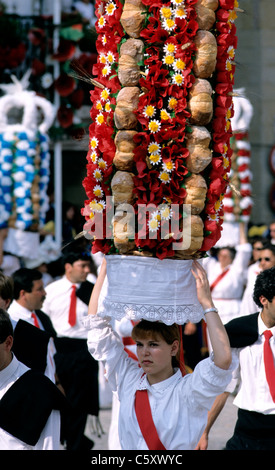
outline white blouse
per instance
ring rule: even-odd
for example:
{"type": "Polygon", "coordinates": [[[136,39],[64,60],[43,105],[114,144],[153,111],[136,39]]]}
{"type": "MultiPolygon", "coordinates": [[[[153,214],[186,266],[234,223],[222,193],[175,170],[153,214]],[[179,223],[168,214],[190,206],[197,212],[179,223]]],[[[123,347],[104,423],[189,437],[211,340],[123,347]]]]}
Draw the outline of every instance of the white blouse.
{"type": "Polygon", "coordinates": [[[207,414],[213,403],[216,396],[224,391],[232,376],[231,371],[218,368],[209,357],[198,364],[193,373],[182,377],[180,370],[176,369],[173,376],[154,385],[150,385],[142,370],[135,361],[129,358],[117,333],[113,332],[107,317],[103,318],[90,315],[85,319],[84,324],[88,329],[88,347],[90,352],[96,360],[105,362],[106,377],[113,391],[117,390],[120,402],[119,427],[119,434],[122,450],[147,450],[148,448],[140,430],[136,417],[134,406],[135,394],[137,389],[147,389],[154,422],[160,439],[167,450],[193,450],[199,441],[207,421],[207,414]]]}

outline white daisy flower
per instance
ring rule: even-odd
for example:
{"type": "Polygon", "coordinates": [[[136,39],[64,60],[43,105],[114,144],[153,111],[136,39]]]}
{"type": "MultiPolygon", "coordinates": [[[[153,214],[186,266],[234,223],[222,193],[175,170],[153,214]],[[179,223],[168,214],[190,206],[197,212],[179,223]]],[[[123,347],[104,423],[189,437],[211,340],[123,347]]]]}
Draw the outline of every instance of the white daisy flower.
{"type": "Polygon", "coordinates": [[[179,86],[183,85],[184,81],[184,79],[183,75],[179,73],[175,73],[172,78],[172,82],[177,85],[179,86]]]}
{"type": "Polygon", "coordinates": [[[175,11],[175,18],[185,19],[187,16],[187,15],[184,5],[180,5],[182,6],[178,6],[175,11]]]}
{"type": "Polygon", "coordinates": [[[96,149],[98,146],[99,142],[97,138],[96,137],[92,137],[90,140],[90,146],[92,149],[96,149]]]}
{"type": "Polygon", "coordinates": [[[97,24],[99,28],[103,28],[105,26],[106,22],[106,20],[104,16],[103,16],[99,17],[99,18],[97,22],[97,24]]]}
{"type": "Polygon", "coordinates": [[[109,99],[110,95],[110,90],[108,88],[104,88],[101,93],[101,99],[104,99],[102,100],[107,101],[109,99]]]}
{"type": "Polygon", "coordinates": [[[100,53],[98,61],[100,62],[98,63],[105,64],[107,63],[107,59],[104,53],[100,53]]]}
{"type": "Polygon", "coordinates": [[[156,165],[162,161],[162,159],[160,155],[158,154],[152,154],[149,156],[149,160],[152,165],[156,165]]]}
{"type": "Polygon", "coordinates": [[[153,218],[148,221],[148,227],[150,232],[157,232],[160,226],[160,222],[155,218],[153,218]]]}
{"type": "Polygon", "coordinates": [[[41,84],[44,89],[46,89],[50,88],[53,83],[53,77],[51,73],[45,73],[41,78],[41,84]]]}
{"type": "Polygon", "coordinates": [[[112,16],[115,10],[116,10],[116,6],[114,2],[112,1],[111,1],[107,4],[106,9],[106,14],[110,16],[112,16]]]}
{"type": "Polygon", "coordinates": [[[164,220],[170,220],[172,218],[173,212],[169,206],[167,205],[163,205],[163,208],[162,206],[160,210],[161,216],[161,218],[164,220]]]}
{"type": "Polygon", "coordinates": [[[99,113],[96,117],[95,122],[96,120],[96,124],[101,125],[104,123],[104,117],[102,113],[99,113]]]}
{"type": "Polygon", "coordinates": [[[93,174],[94,178],[98,181],[101,181],[103,177],[102,174],[101,170],[99,169],[95,169],[97,170],[94,170],[93,174]]]}
{"type": "Polygon", "coordinates": [[[173,171],[175,167],[174,163],[171,161],[167,161],[162,163],[162,167],[164,171],[169,173],[173,171]]]}
{"type": "Polygon", "coordinates": [[[98,166],[101,170],[105,170],[107,168],[107,164],[105,160],[103,158],[99,158],[101,159],[98,159],[98,166]]]}
{"type": "Polygon", "coordinates": [[[104,193],[100,185],[95,185],[93,191],[94,195],[99,198],[102,198],[103,197],[104,193]]]}
{"type": "Polygon", "coordinates": [[[149,105],[145,107],[143,111],[143,115],[148,118],[150,118],[154,116],[156,112],[156,110],[154,106],[150,105],[149,105]]]}
{"type": "Polygon", "coordinates": [[[182,59],[178,58],[179,59],[175,59],[175,61],[173,63],[173,67],[176,72],[180,72],[184,70],[186,66],[185,62],[182,59]]]}
{"type": "Polygon", "coordinates": [[[148,146],[148,152],[153,155],[159,155],[161,151],[161,147],[158,143],[154,141],[155,142],[151,142],[148,146]]]}
{"type": "Polygon", "coordinates": [[[169,66],[173,66],[175,59],[173,55],[171,54],[167,54],[162,58],[162,63],[163,61],[164,65],[169,66]]]}
{"type": "Polygon", "coordinates": [[[159,131],[161,127],[161,123],[157,120],[153,120],[149,122],[148,127],[150,131],[150,132],[155,133],[159,131]]]}
{"type": "Polygon", "coordinates": [[[169,183],[171,181],[171,177],[169,173],[165,171],[162,171],[159,175],[159,179],[165,184],[169,183]]]}
{"type": "Polygon", "coordinates": [[[115,55],[110,51],[108,51],[107,55],[106,53],[106,58],[109,64],[111,64],[115,63],[115,55]]]}
{"type": "Polygon", "coordinates": [[[177,49],[177,46],[174,44],[170,42],[170,43],[165,44],[164,48],[163,49],[166,54],[172,54],[176,53],[177,49]]]}
{"type": "Polygon", "coordinates": [[[101,72],[101,73],[103,77],[108,77],[106,76],[110,75],[111,71],[111,66],[106,63],[101,72]]]}
{"type": "Polygon", "coordinates": [[[174,19],[173,18],[169,18],[167,19],[163,19],[162,21],[162,25],[163,29],[165,29],[167,31],[173,31],[175,29],[176,25],[176,23],[174,19]]]}

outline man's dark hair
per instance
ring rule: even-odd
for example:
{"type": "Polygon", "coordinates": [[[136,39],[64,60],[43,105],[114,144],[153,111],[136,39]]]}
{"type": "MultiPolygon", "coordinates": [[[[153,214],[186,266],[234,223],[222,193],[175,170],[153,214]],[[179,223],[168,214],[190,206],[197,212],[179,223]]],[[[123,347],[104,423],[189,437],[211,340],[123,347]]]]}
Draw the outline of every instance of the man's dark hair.
{"type": "Polygon", "coordinates": [[[254,286],[253,297],[254,302],[260,307],[263,307],[259,299],[263,295],[270,303],[275,296],[275,266],[271,268],[263,271],[257,276],[256,281],[254,286]]]}
{"type": "Polygon", "coordinates": [[[83,261],[91,261],[91,255],[85,251],[73,251],[69,252],[63,253],[63,264],[64,266],[67,262],[68,263],[72,265],[75,262],[80,260],[83,261]]]}
{"type": "Polygon", "coordinates": [[[10,318],[9,314],[3,309],[0,308],[0,344],[4,342],[8,336],[12,336],[13,338],[13,327],[10,318]]]}
{"type": "Polygon", "coordinates": [[[30,293],[32,291],[33,285],[33,281],[39,280],[42,279],[42,273],[36,269],[20,268],[20,269],[14,272],[12,276],[14,285],[14,299],[16,300],[19,298],[21,289],[22,290],[26,290],[25,291],[30,293]]]}
{"type": "Polygon", "coordinates": [[[263,249],[262,247],[261,251],[263,250],[267,250],[271,251],[274,256],[275,256],[275,245],[272,244],[268,242],[267,242],[263,244],[263,249]]]}
{"type": "Polygon", "coordinates": [[[13,296],[13,279],[5,275],[0,271],[0,297],[4,300],[12,300],[13,296]]]}

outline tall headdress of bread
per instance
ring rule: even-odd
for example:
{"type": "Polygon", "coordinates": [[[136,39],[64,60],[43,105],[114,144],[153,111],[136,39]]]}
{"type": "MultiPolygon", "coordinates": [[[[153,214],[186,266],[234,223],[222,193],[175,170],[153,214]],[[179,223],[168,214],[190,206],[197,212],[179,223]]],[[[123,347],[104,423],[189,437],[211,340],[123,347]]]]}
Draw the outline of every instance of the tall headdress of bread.
{"type": "Polygon", "coordinates": [[[86,220],[85,230],[92,238],[93,252],[101,251],[107,255],[109,289],[104,303],[119,318],[126,314],[134,318],[159,319],[167,323],[193,321],[199,321],[202,315],[196,296],[191,268],[192,260],[200,258],[220,239],[223,220],[223,199],[228,185],[232,151],[230,145],[233,110],[234,61],[237,44],[235,21],[239,9],[237,0],[96,0],[98,61],[94,68],[95,86],[91,93],[92,104],[89,147],[87,157],[87,175],[83,183],[87,196],[83,210],[86,220]]]}

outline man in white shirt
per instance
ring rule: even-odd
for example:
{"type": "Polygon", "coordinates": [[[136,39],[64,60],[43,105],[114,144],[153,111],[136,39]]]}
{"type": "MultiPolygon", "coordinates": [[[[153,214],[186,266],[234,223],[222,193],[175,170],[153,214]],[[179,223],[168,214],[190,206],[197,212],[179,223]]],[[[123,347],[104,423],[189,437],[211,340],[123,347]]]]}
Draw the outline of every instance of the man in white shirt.
{"type": "Polygon", "coordinates": [[[257,261],[254,266],[256,268],[252,271],[250,270],[247,280],[247,284],[243,295],[240,307],[240,312],[239,316],[248,315],[254,313],[258,310],[258,306],[253,299],[253,292],[254,286],[257,276],[260,272],[264,270],[269,269],[275,265],[275,246],[267,242],[263,244],[262,248],[259,252],[260,254],[257,261]]]}
{"type": "Polygon", "coordinates": [[[60,446],[60,412],[66,405],[66,401],[63,395],[52,382],[44,374],[30,369],[22,363],[18,361],[12,352],[13,338],[13,329],[11,321],[8,314],[5,310],[0,309],[0,450],[59,450],[60,446]]]}
{"type": "Polygon", "coordinates": [[[55,348],[53,340],[56,334],[50,319],[40,310],[44,301],[46,294],[44,287],[41,273],[36,270],[25,268],[21,268],[13,273],[13,300],[8,310],[14,329],[14,341],[13,350],[17,358],[27,366],[33,369],[39,370],[44,373],[55,383],[56,378],[56,370],[54,360],[55,348]]]}
{"type": "Polygon", "coordinates": [[[226,392],[218,396],[209,414],[208,423],[197,449],[203,450],[207,448],[209,431],[223,407],[230,392],[233,392],[240,379],[240,383],[234,403],[238,408],[238,417],[233,436],[226,444],[226,450],[275,450],[275,393],[270,382],[266,356],[266,350],[270,344],[271,349],[270,356],[273,369],[271,373],[274,382],[275,372],[274,367],[275,345],[274,337],[275,333],[275,266],[261,272],[256,279],[253,297],[261,312],[231,320],[225,327],[229,338],[233,353],[239,355],[239,368],[235,372],[235,376],[226,392]],[[266,341],[265,334],[271,334],[271,339],[266,341]]]}
{"type": "Polygon", "coordinates": [[[94,443],[84,435],[88,414],[98,417],[99,408],[98,387],[98,363],[89,354],[87,346],[87,332],[81,322],[88,312],[88,305],[93,286],[90,282],[86,281],[90,268],[91,259],[89,254],[79,251],[63,253],[63,261],[65,273],[63,277],[46,286],[46,296],[43,306],[43,311],[50,317],[57,335],[55,342],[57,352],[55,359],[57,374],[71,407],[70,414],[65,417],[63,422],[64,438],[67,450],[90,450],[94,443]]]}

